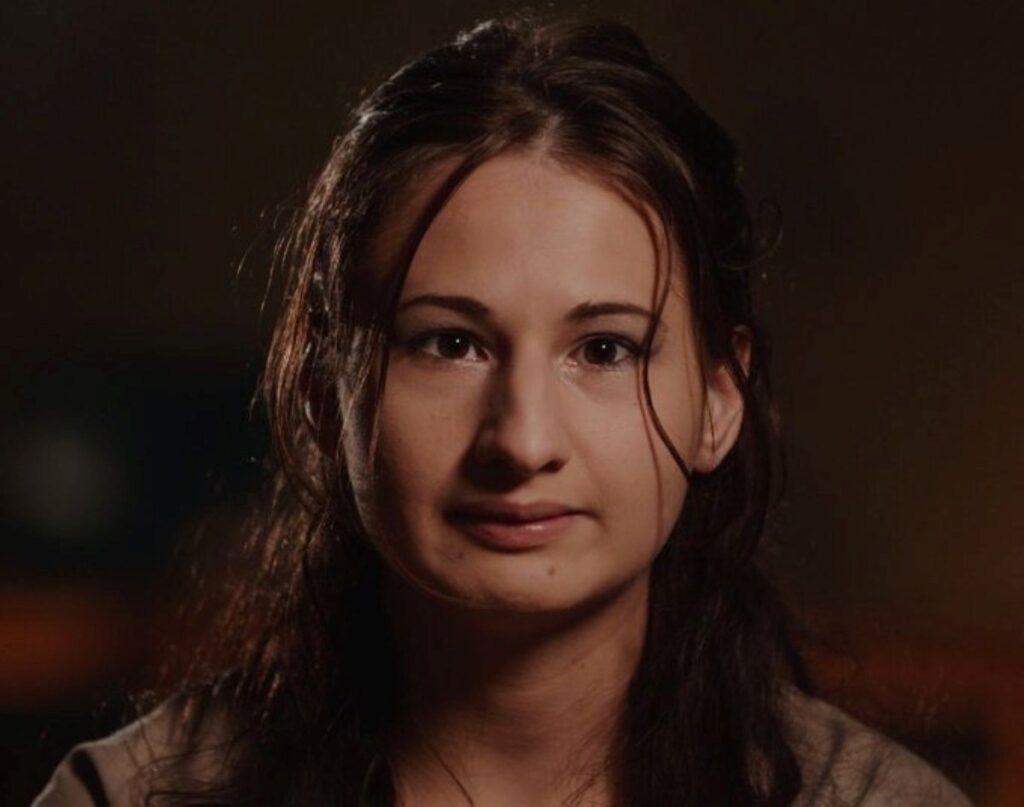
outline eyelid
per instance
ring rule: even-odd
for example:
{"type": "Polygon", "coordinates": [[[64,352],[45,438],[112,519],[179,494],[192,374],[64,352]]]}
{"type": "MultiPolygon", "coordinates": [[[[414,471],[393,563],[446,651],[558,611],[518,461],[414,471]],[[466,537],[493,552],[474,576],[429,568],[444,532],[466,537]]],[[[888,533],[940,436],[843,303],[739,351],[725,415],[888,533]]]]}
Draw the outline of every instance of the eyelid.
{"type": "Polygon", "coordinates": [[[448,359],[444,357],[432,354],[422,350],[422,345],[440,336],[459,336],[468,340],[476,350],[481,351],[480,340],[473,333],[461,328],[451,327],[453,328],[439,328],[422,331],[405,340],[405,344],[411,353],[424,355],[430,358],[445,362],[464,362],[466,359],[448,359]]]}
{"type": "Polygon", "coordinates": [[[608,365],[594,364],[588,364],[589,367],[599,372],[615,372],[638,361],[643,354],[643,348],[633,340],[625,336],[606,333],[594,333],[585,337],[576,350],[582,349],[588,344],[595,341],[608,341],[624,349],[628,355],[618,361],[608,365]]]}

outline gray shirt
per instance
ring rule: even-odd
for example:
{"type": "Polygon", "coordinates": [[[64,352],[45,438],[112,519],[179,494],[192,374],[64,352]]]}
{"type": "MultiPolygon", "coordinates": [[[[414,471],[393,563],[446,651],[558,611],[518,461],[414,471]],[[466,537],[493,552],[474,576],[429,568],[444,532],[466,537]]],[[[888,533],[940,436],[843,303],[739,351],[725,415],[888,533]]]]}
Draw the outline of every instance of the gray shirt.
{"type": "MultiPolygon", "coordinates": [[[[970,801],[940,773],[906,749],[870,729],[832,705],[794,691],[789,694],[791,740],[801,764],[804,786],[795,806],[824,805],[874,807],[885,805],[944,807],[969,807],[970,801]]],[[[148,762],[174,752],[183,742],[182,730],[170,702],[107,738],[75,746],[64,759],[31,807],[86,807],[109,804],[113,807],[134,807],[143,803],[146,790],[145,770],[148,762]]],[[[214,750],[200,751],[188,759],[189,774],[209,779],[216,772],[218,755],[214,750]]],[[[214,722],[208,735],[214,739],[224,728],[214,722]]]]}

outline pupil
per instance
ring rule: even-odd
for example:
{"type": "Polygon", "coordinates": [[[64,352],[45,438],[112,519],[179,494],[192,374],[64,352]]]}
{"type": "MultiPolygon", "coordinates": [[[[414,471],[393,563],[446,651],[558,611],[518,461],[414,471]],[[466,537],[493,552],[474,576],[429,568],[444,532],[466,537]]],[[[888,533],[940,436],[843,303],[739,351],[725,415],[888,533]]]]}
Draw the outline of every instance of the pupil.
{"type": "Polygon", "coordinates": [[[596,363],[605,363],[614,359],[616,346],[612,341],[605,339],[592,341],[588,344],[585,350],[588,360],[592,360],[596,363]],[[601,346],[605,350],[595,350],[593,346],[601,346]]]}
{"type": "Polygon", "coordinates": [[[439,351],[447,358],[460,358],[464,355],[466,345],[465,340],[461,335],[455,334],[448,334],[439,336],[439,351]],[[454,344],[455,344],[454,350],[445,350],[454,344]]]}

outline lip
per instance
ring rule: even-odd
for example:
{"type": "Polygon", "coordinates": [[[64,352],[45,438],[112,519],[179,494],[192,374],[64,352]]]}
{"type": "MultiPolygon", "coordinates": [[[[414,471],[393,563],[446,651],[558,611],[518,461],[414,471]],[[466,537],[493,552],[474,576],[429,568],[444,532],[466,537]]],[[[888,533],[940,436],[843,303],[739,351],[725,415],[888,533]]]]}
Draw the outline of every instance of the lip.
{"type": "Polygon", "coordinates": [[[466,517],[455,517],[451,520],[463,531],[479,542],[491,548],[507,550],[522,550],[539,548],[552,542],[568,530],[581,516],[577,513],[567,513],[549,518],[518,523],[514,523],[466,517]]]}
{"type": "Polygon", "coordinates": [[[514,551],[538,548],[551,543],[572,527],[583,515],[582,511],[559,503],[541,502],[526,504],[484,502],[465,505],[449,511],[448,520],[479,543],[491,548],[514,551]]]}
{"type": "Polygon", "coordinates": [[[452,508],[450,512],[454,517],[473,518],[514,523],[530,522],[580,512],[578,508],[551,501],[539,501],[527,503],[520,503],[505,501],[478,501],[458,505],[452,508]]]}

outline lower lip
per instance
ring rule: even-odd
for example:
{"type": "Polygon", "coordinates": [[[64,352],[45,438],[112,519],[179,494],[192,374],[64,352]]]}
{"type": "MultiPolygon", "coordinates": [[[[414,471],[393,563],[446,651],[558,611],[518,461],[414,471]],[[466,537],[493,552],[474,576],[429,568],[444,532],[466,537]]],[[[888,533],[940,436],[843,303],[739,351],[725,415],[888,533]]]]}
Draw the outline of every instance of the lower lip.
{"type": "Polygon", "coordinates": [[[523,550],[541,547],[550,543],[566,532],[576,521],[580,514],[576,513],[568,513],[560,516],[517,524],[511,524],[507,522],[490,521],[464,516],[455,516],[452,520],[455,525],[480,543],[492,548],[507,550],[523,550]]]}

